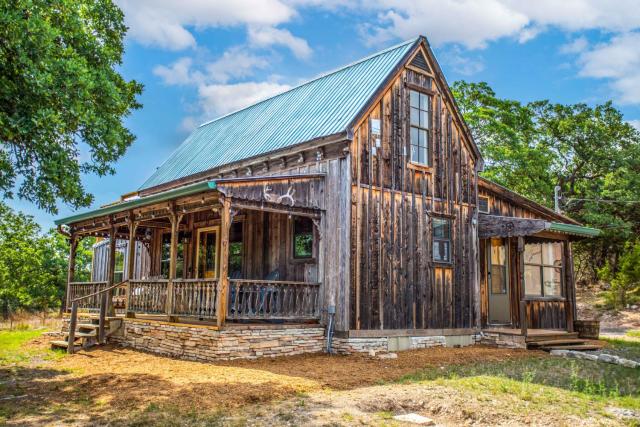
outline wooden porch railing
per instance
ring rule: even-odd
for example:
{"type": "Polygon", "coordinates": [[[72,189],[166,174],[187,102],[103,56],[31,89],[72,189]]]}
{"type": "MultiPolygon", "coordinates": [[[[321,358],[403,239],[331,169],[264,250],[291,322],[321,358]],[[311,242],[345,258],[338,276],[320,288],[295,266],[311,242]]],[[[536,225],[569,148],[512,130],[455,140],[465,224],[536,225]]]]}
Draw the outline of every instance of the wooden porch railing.
{"type": "Polygon", "coordinates": [[[127,312],[155,314],[162,314],[166,313],[167,307],[167,298],[168,294],[169,280],[165,279],[150,279],[146,280],[131,280],[129,283],[129,291],[127,308],[127,312]]]}
{"type": "MultiPolygon", "coordinates": [[[[107,288],[107,282],[70,283],[70,301],[76,302],[79,308],[96,309],[100,308],[102,295],[106,289],[112,290],[112,300],[115,308],[141,314],[154,314],[203,318],[216,318],[217,303],[219,283],[219,279],[178,279],[171,281],[167,279],[146,279],[142,280],[132,280],[107,288]]],[[[235,320],[310,320],[319,318],[319,283],[285,281],[229,279],[227,318],[235,320]]]]}
{"type": "MultiPolygon", "coordinates": [[[[98,310],[100,303],[100,296],[97,294],[108,287],[108,281],[97,281],[95,282],[73,282],[69,283],[69,293],[67,298],[70,303],[75,300],[77,300],[78,306],[79,309],[98,310]]],[[[70,308],[70,304],[66,307],[70,308]]]]}
{"type": "Polygon", "coordinates": [[[216,300],[218,283],[218,279],[184,279],[173,281],[170,315],[181,316],[192,316],[200,318],[214,318],[216,315],[216,300]]]}
{"type": "Polygon", "coordinates": [[[319,283],[314,283],[283,281],[250,280],[229,279],[229,300],[227,318],[232,319],[314,319],[319,318],[318,300],[319,296],[319,283]]]}

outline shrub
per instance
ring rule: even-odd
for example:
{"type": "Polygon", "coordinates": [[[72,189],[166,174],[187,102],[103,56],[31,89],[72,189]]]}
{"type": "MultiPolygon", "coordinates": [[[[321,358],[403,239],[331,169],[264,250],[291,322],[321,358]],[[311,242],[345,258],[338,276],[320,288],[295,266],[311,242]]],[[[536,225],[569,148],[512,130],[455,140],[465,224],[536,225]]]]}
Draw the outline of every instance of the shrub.
{"type": "Polygon", "coordinates": [[[615,308],[620,308],[636,302],[640,299],[640,240],[633,243],[629,243],[625,246],[625,250],[619,260],[616,272],[609,262],[603,268],[599,270],[599,275],[601,279],[610,283],[610,287],[605,293],[605,297],[609,305],[615,308]]]}

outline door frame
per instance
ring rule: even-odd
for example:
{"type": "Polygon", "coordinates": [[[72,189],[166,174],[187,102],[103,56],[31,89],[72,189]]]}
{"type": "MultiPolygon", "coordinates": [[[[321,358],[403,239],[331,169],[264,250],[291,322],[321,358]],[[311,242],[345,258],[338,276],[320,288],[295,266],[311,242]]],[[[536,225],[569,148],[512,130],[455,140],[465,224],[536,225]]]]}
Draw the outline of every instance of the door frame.
{"type": "Polygon", "coordinates": [[[512,270],[511,259],[511,247],[509,238],[499,237],[495,237],[493,238],[487,238],[485,242],[485,260],[486,266],[485,271],[486,281],[487,308],[486,321],[488,326],[513,326],[511,301],[512,293],[512,287],[511,274],[512,270]],[[505,260],[506,300],[506,305],[508,322],[502,323],[493,322],[491,318],[492,286],[491,279],[491,271],[492,263],[491,256],[492,240],[494,239],[500,239],[505,249],[505,260]]]}
{"type": "Polygon", "coordinates": [[[200,271],[200,243],[201,233],[215,231],[216,233],[216,256],[214,262],[215,278],[219,278],[219,270],[220,248],[220,225],[205,227],[196,229],[197,236],[196,241],[196,278],[202,278],[199,277],[200,271]]]}

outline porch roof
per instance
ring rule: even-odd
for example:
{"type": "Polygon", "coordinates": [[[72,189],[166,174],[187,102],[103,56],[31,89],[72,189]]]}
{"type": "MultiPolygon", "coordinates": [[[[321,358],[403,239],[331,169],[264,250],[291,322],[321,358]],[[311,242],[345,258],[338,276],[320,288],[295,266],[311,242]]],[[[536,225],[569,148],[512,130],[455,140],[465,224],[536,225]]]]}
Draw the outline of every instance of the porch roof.
{"type": "Polygon", "coordinates": [[[186,196],[206,191],[214,190],[217,186],[216,181],[206,181],[195,184],[174,189],[144,197],[127,200],[102,207],[101,208],[58,219],[53,222],[57,225],[62,225],[69,224],[101,216],[112,214],[126,210],[144,206],[159,202],[167,201],[179,197],[186,196]]]}
{"type": "Polygon", "coordinates": [[[574,224],[547,221],[543,219],[521,218],[482,214],[479,217],[479,223],[478,228],[479,238],[504,237],[533,236],[545,231],[555,233],[565,234],[574,238],[597,237],[601,232],[601,230],[574,224]]]}

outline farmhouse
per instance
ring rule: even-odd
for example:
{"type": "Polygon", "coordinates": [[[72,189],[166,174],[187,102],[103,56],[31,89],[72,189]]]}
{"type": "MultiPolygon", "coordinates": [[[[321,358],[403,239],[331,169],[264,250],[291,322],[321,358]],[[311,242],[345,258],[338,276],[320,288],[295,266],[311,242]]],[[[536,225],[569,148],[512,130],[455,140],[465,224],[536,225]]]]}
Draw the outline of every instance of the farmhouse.
{"type": "Polygon", "coordinates": [[[571,242],[598,232],[480,177],[484,162],[425,37],[418,37],[326,74],[276,96],[199,126],[136,192],[126,194],[116,203],[55,221],[71,242],[67,303],[72,313],[67,340],[59,344],[111,339],[147,351],[198,360],[259,357],[319,351],[326,347],[338,352],[377,351],[472,344],[482,339],[519,347],[542,337],[571,339],[576,315],[571,242]],[[105,238],[95,245],[92,283],[74,282],[74,259],[78,241],[88,236],[105,238]],[[100,311],[99,322],[78,323],[77,312],[100,311]]]}

